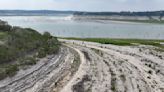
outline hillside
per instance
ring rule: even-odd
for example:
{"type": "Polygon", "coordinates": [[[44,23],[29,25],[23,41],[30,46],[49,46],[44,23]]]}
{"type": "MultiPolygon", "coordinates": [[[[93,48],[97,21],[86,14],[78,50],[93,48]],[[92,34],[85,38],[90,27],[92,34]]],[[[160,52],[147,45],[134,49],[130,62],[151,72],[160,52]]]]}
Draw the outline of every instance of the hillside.
{"type": "Polygon", "coordinates": [[[36,64],[37,60],[37,59],[45,57],[46,55],[53,54],[57,52],[58,52],[59,47],[59,43],[57,40],[57,38],[53,37],[47,32],[46,31],[43,35],[32,29],[28,28],[15,27],[10,25],[6,22],[0,20],[0,79],[2,79],[8,76],[12,76],[18,71],[20,67],[30,65],[36,64]]]}
{"type": "Polygon", "coordinates": [[[74,15],[95,15],[99,16],[97,15],[102,16],[110,16],[114,15],[123,16],[164,16],[164,11],[152,11],[138,12],[128,12],[124,11],[122,12],[75,12],[74,15]]]}
{"type": "Polygon", "coordinates": [[[0,10],[0,16],[49,16],[60,15],[64,15],[67,14],[65,15],[69,14],[69,15],[74,13],[74,11],[62,11],[48,10],[0,10]]]}
{"type": "Polygon", "coordinates": [[[107,20],[122,21],[137,22],[155,23],[164,23],[164,11],[153,11],[149,12],[75,12],[74,15],[74,19],[79,20],[85,20],[83,19],[89,20],[87,19],[96,20],[107,20]]]}

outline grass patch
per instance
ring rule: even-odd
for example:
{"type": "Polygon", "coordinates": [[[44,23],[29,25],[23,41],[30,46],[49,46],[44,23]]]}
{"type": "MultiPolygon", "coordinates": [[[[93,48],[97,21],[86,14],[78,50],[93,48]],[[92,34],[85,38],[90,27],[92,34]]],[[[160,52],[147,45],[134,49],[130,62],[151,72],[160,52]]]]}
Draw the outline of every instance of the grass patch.
{"type": "Polygon", "coordinates": [[[121,40],[117,39],[113,39],[103,38],[67,38],[65,39],[75,40],[86,41],[93,42],[97,42],[103,44],[111,44],[116,45],[127,46],[132,45],[132,44],[126,41],[121,40]]]}
{"type": "Polygon", "coordinates": [[[7,32],[0,32],[0,39],[2,39],[6,37],[7,36],[7,32]]]}
{"type": "Polygon", "coordinates": [[[113,21],[117,21],[128,22],[132,22],[143,23],[147,23],[160,24],[164,24],[164,20],[158,21],[160,20],[152,20],[154,19],[150,20],[127,20],[129,19],[125,20],[127,19],[122,20],[120,19],[121,20],[117,19],[113,19],[113,21]]]}
{"type": "Polygon", "coordinates": [[[97,42],[103,44],[110,44],[122,46],[130,46],[135,44],[150,45],[162,48],[164,48],[164,46],[159,43],[164,42],[164,40],[150,40],[144,39],[146,40],[142,39],[118,39],[104,38],[65,38],[63,39],[75,40],[86,41],[93,42],[97,42]]]}

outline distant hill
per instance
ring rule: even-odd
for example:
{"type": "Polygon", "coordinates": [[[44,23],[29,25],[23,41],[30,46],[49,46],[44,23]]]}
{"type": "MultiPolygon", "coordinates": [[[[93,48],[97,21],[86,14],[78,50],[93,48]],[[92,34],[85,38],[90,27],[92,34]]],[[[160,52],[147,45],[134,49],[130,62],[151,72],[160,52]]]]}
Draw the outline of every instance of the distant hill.
{"type": "Polygon", "coordinates": [[[75,12],[73,11],[60,11],[46,10],[0,10],[0,16],[50,16],[62,14],[72,14],[75,12]]]}
{"type": "Polygon", "coordinates": [[[89,12],[73,11],[63,11],[47,10],[0,10],[0,16],[49,16],[54,15],[65,14],[80,15],[88,15],[86,16],[92,15],[107,16],[117,15],[122,16],[164,16],[164,11],[153,11],[137,12],[89,12]]]}
{"type": "Polygon", "coordinates": [[[63,11],[47,10],[0,10],[0,16],[53,16],[60,15],[58,16],[65,15],[72,15],[74,16],[73,19],[93,19],[110,20],[129,21],[140,21],[138,22],[142,21],[147,22],[148,19],[149,21],[150,22],[159,21],[163,23],[164,19],[164,11],[153,11],[137,12],[125,12],[127,11],[123,12],[89,12],[73,11],[63,11]]]}
{"type": "Polygon", "coordinates": [[[125,21],[139,22],[154,23],[164,23],[164,11],[147,11],[145,12],[75,12],[74,15],[74,19],[80,20],[84,19],[89,20],[87,19],[102,20],[110,20],[125,21]]]}
{"type": "Polygon", "coordinates": [[[89,15],[87,16],[91,15],[95,15],[104,16],[102,15],[107,16],[111,16],[115,15],[124,16],[164,16],[164,11],[147,11],[145,12],[75,12],[74,15],[89,15]]]}

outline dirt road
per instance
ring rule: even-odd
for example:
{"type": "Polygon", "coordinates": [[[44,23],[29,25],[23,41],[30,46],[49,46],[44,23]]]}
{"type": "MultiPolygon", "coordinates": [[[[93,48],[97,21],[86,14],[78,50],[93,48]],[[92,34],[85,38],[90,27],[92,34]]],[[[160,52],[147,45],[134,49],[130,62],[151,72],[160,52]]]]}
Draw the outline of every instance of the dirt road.
{"type": "MultiPolygon", "coordinates": [[[[164,52],[159,52],[154,50],[154,47],[150,46],[124,46],[104,45],[96,43],[77,41],[60,40],[63,41],[72,47],[77,48],[80,52],[80,53],[84,55],[84,60],[83,63],[77,72],[77,73],[69,83],[65,86],[61,92],[164,92],[164,52]]],[[[81,55],[81,59],[83,56],[81,55]]]]}
{"type": "Polygon", "coordinates": [[[43,59],[29,69],[19,71],[17,75],[11,78],[7,78],[4,80],[0,81],[0,92],[164,92],[164,52],[157,51],[151,46],[126,46],[104,45],[96,43],[79,41],[68,40],[64,40],[60,39],[64,46],[61,47],[61,49],[57,55],[53,55],[43,59]]]}

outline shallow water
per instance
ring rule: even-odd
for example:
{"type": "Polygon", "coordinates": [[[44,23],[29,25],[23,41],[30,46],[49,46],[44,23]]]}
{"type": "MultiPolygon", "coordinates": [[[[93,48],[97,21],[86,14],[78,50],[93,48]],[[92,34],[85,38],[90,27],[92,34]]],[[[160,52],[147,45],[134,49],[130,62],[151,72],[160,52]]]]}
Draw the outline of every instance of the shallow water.
{"type": "Polygon", "coordinates": [[[115,38],[131,38],[150,39],[164,39],[164,24],[152,24],[134,23],[123,23],[108,21],[79,21],[71,20],[71,16],[4,16],[6,17],[1,16],[0,19],[7,21],[12,25],[24,27],[30,27],[35,29],[42,33],[45,31],[47,31],[51,33],[56,36],[65,37],[96,37],[115,38]]]}

